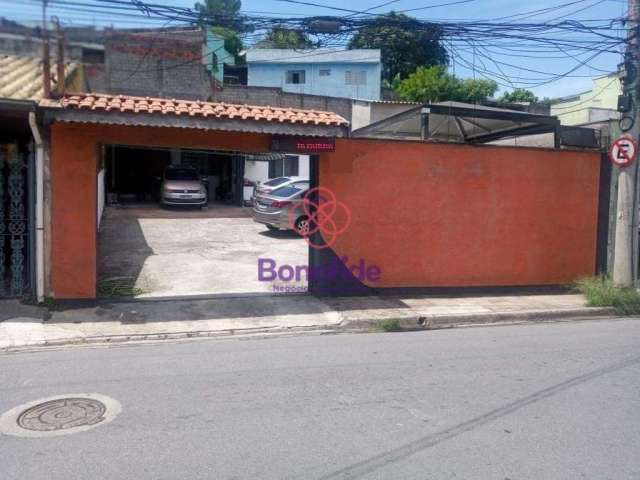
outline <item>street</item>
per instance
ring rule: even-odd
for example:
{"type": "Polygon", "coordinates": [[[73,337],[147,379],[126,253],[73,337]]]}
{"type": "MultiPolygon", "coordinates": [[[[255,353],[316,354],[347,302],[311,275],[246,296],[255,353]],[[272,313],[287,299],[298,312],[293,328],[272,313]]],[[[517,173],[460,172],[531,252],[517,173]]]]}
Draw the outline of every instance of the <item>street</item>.
{"type": "Polygon", "coordinates": [[[101,347],[81,347],[6,354],[0,355],[0,414],[22,404],[57,395],[86,393],[107,396],[119,402],[123,410],[109,422],[86,431],[48,438],[27,438],[0,434],[2,480],[25,479],[362,479],[630,479],[640,479],[640,322],[636,319],[609,320],[458,329],[404,333],[353,334],[205,340],[101,347]]]}

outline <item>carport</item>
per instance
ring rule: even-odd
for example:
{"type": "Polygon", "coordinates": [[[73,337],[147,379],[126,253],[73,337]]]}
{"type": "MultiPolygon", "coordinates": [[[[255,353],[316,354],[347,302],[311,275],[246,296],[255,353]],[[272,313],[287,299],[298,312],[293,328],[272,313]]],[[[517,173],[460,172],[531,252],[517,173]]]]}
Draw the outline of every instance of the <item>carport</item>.
{"type": "Polygon", "coordinates": [[[154,147],[122,145],[105,145],[103,152],[105,174],[104,185],[108,204],[139,204],[158,203],[160,199],[161,180],[167,167],[187,167],[195,169],[204,181],[207,188],[209,203],[213,205],[243,205],[244,154],[240,152],[183,148],[154,147]]]}
{"type": "MultiPolygon", "coordinates": [[[[242,155],[261,155],[272,151],[272,137],[297,139],[308,139],[311,145],[346,135],[348,124],[343,118],[330,112],[234,105],[202,102],[105,95],[73,94],[57,100],[44,100],[45,123],[50,133],[50,228],[46,233],[49,250],[48,292],[54,298],[94,298],[98,294],[98,273],[121,266],[139,276],[169,248],[173,254],[157,263],[155,269],[173,282],[162,287],[166,295],[250,293],[271,288],[256,282],[258,258],[265,257],[287,262],[307,261],[307,247],[303,240],[280,233],[284,238],[264,238],[239,204],[239,196],[203,211],[159,211],[153,202],[152,178],[179,154],[180,163],[201,162],[200,169],[242,155]],[[136,163],[137,176],[148,180],[139,188],[126,185],[126,168],[139,159],[146,167],[136,163]],[[107,207],[108,193],[115,193],[119,209],[107,207]],[[110,241],[106,258],[97,255],[103,241],[110,241]],[[189,279],[198,278],[196,289],[189,286],[189,279]]],[[[231,166],[228,176],[241,187],[242,171],[231,166]]]]}

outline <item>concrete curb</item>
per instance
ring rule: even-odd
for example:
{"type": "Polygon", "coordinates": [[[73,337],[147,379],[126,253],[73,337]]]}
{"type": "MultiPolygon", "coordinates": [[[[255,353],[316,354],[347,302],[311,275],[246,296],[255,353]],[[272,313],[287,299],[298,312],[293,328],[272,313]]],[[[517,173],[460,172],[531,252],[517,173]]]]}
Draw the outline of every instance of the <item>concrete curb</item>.
{"type": "Polygon", "coordinates": [[[508,323],[539,322],[559,321],[577,319],[607,317],[616,316],[615,309],[610,307],[586,307],[574,309],[536,310],[513,312],[505,312],[482,314],[454,315],[419,315],[400,318],[394,317],[345,321],[340,324],[340,328],[354,331],[363,330],[369,330],[378,326],[383,321],[397,321],[402,330],[427,330],[445,328],[452,328],[457,326],[508,323]]]}
{"type": "Polygon", "coordinates": [[[368,332],[379,328],[380,322],[389,321],[397,321],[401,331],[431,330],[479,325],[514,324],[605,318],[616,316],[614,308],[584,308],[491,313],[487,314],[449,315],[413,315],[401,318],[391,316],[372,319],[350,320],[338,324],[330,325],[325,324],[296,327],[281,327],[277,326],[218,330],[209,330],[112,335],[76,336],[51,340],[36,341],[31,343],[0,348],[0,352],[12,352],[41,347],[59,347],[77,345],[97,345],[122,344],[132,342],[152,342],[166,340],[177,340],[220,337],[236,337],[258,335],[286,335],[310,333],[368,332]]]}
{"type": "Polygon", "coordinates": [[[0,353],[12,352],[33,349],[40,347],[56,347],[90,345],[111,345],[124,344],[132,342],[154,342],[166,340],[178,340],[221,337],[237,337],[257,335],[286,335],[309,332],[328,333],[335,331],[335,326],[329,325],[317,325],[319,326],[295,327],[277,327],[255,328],[220,330],[211,330],[139,334],[84,336],[78,336],[52,340],[46,340],[0,348],[0,353]]]}

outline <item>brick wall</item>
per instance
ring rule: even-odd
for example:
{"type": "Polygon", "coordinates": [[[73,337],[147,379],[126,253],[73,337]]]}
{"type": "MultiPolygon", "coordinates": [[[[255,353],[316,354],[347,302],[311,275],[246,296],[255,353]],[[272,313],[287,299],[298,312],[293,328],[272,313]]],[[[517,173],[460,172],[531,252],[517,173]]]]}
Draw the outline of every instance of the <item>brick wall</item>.
{"type": "Polygon", "coordinates": [[[191,35],[173,36],[167,35],[115,34],[106,39],[106,68],[105,86],[108,93],[142,96],[153,96],[188,99],[207,99],[210,91],[210,80],[203,64],[203,44],[200,36],[191,35]]]}

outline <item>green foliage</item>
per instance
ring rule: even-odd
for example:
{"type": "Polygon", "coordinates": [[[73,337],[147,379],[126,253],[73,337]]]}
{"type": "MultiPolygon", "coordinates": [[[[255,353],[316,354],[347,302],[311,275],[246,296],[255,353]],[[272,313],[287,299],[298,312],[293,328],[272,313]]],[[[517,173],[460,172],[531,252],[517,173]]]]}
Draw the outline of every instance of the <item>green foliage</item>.
{"type": "Polygon", "coordinates": [[[376,325],[377,330],[385,332],[396,332],[402,330],[399,320],[395,319],[386,319],[378,322],[376,325]]]}
{"type": "Polygon", "coordinates": [[[46,296],[40,304],[42,306],[48,308],[53,308],[57,305],[55,299],[51,297],[47,296],[46,296]]]}
{"type": "Polygon", "coordinates": [[[479,103],[494,95],[498,88],[497,82],[491,80],[461,79],[447,72],[445,67],[439,66],[420,67],[413,73],[399,83],[395,90],[398,96],[404,101],[423,102],[456,101],[468,103],[479,103]]]}
{"type": "Polygon", "coordinates": [[[215,34],[224,39],[224,49],[235,57],[237,63],[243,62],[243,57],[239,56],[239,54],[244,48],[243,42],[239,36],[235,31],[228,28],[222,27],[212,27],[211,31],[215,34]]]}
{"type": "Polygon", "coordinates": [[[304,49],[313,47],[313,43],[305,33],[298,30],[288,29],[281,27],[276,27],[267,32],[264,42],[261,42],[263,46],[268,48],[285,49],[304,49]]]}
{"type": "Polygon", "coordinates": [[[415,19],[402,14],[391,12],[385,15],[377,17],[357,32],[349,42],[348,48],[353,49],[359,48],[380,49],[382,54],[382,79],[389,85],[398,74],[402,78],[406,77],[419,66],[445,65],[448,60],[448,55],[441,42],[441,31],[439,27],[434,26],[427,29],[415,19]]]}
{"type": "Polygon", "coordinates": [[[510,92],[505,92],[499,99],[499,103],[515,103],[520,102],[537,103],[539,99],[534,93],[528,90],[522,88],[518,88],[510,92]]]}
{"type": "Polygon", "coordinates": [[[241,0],[205,0],[196,2],[194,8],[201,17],[201,22],[210,25],[214,25],[230,29],[239,32],[244,32],[249,30],[244,21],[240,12],[241,6],[241,0]]]}
{"type": "Polygon", "coordinates": [[[607,277],[595,277],[583,279],[577,282],[576,289],[586,296],[588,306],[599,307],[614,307],[616,311],[619,315],[636,315],[640,314],[640,295],[635,288],[621,287],[614,284],[612,280],[607,277]]]}

